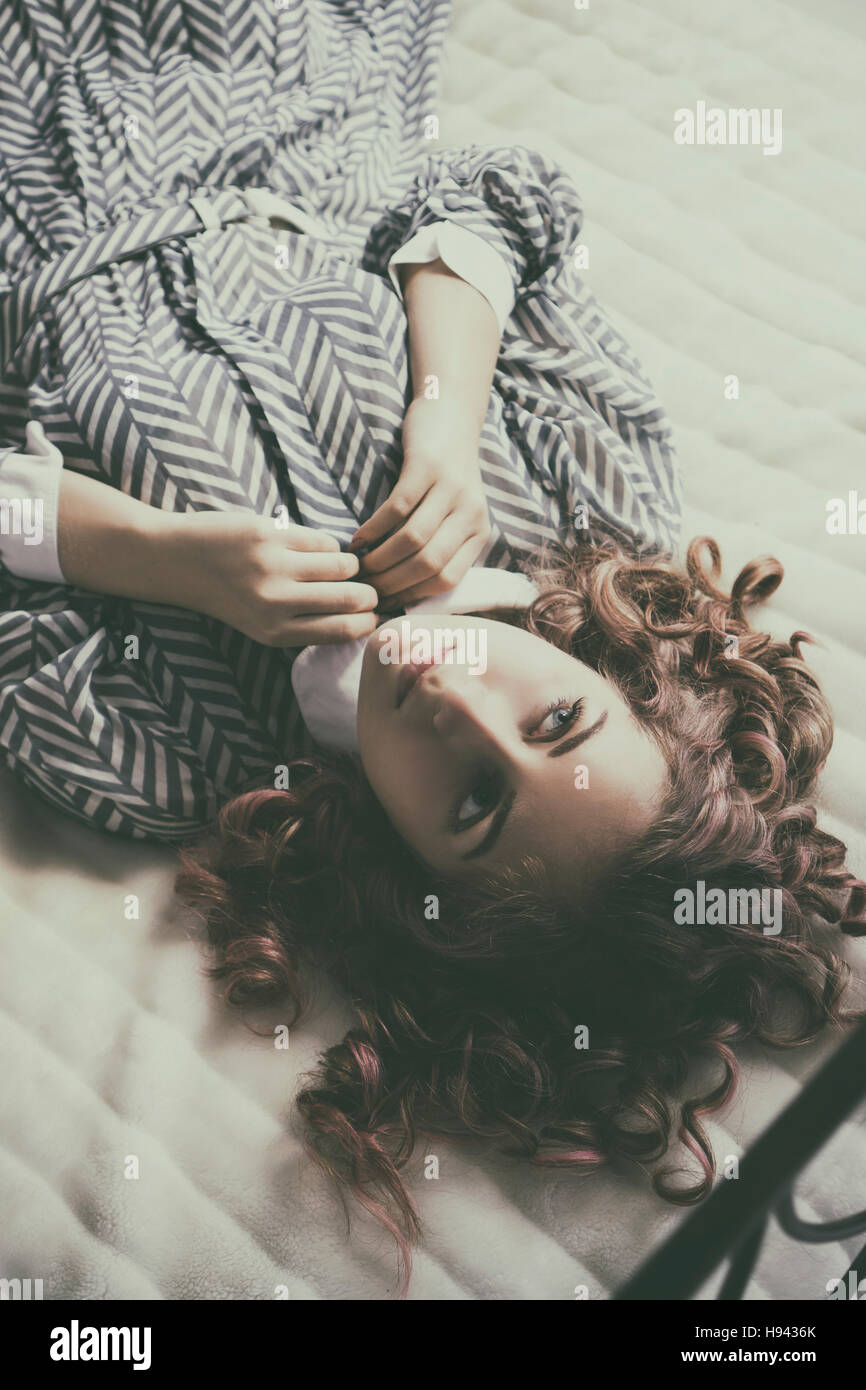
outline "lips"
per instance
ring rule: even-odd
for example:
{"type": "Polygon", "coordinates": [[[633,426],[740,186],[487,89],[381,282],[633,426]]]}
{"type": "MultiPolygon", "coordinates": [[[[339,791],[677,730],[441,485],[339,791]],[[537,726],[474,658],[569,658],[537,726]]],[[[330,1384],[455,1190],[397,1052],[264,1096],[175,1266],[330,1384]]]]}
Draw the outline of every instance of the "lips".
{"type": "Polygon", "coordinates": [[[417,683],[423,673],[436,664],[432,662],[405,664],[401,669],[397,687],[397,708],[400,708],[417,683]]]}
{"type": "Polygon", "coordinates": [[[397,684],[397,692],[396,707],[399,709],[427,671],[446,662],[452,648],[450,647],[442,651],[441,661],[432,656],[429,660],[407,663],[402,666],[397,684]]]}

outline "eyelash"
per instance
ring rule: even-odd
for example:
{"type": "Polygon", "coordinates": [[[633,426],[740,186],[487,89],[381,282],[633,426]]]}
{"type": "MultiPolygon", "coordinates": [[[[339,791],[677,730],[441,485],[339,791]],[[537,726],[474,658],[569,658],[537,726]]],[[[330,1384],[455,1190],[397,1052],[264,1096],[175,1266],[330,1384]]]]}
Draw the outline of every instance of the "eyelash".
{"type": "MultiPolygon", "coordinates": [[[[480,788],[486,788],[492,783],[501,785],[502,779],[498,771],[485,776],[478,770],[473,775],[468,789],[461,794],[452,809],[450,820],[451,833],[460,833],[478,824],[489,816],[495,809],[499,799],[491,806],[484,809],[474,818],[459,820],[458,816],[463,804],[480,788]]],[[[551,702],[537,721],[536,727],[557,710],[568,706],[571,718],[551,734],[542,737],[541,742],[555,742],[571,729],[582,713],[585,702],[583,698],[572,702],[565,696],[551,702]]]]}
{"type": "MultiPolygon", "coordinates": [[[[549,715],[562,708],[567,706],[571,715],[570,719],[555,731],[555,735],[559,736],[568,731],[579,718],[583,710],[585,702],[583,697],[571,702],[567,697],[561,697],[550,704],[536,724],[541,724],[549,715]]],[[[543,737],[541,741],[546,741],[553,736],[549,735],[543,737]]]]}
{"type": "Polygon", "coordinates": [[[465,792],[461,793],[452,809],[450,821],[450,828],[453,833],[459,833],[468,829],[486,819],[494,810],[499,800],[498,796],[494,804],[483,809],[473,818],[459,819],[459,812],[468,799],[478,790],[492,784],[496,785],[502,782],[501,774],[495,772],[484,775],[480,770],[473,774],[469,788],[465,792]]]}

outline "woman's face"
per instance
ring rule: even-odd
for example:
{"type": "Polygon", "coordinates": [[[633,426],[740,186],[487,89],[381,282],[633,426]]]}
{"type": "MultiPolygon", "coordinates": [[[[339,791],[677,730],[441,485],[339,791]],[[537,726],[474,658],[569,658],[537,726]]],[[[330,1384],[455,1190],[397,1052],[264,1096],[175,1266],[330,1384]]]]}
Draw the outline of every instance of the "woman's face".
{"type": "Polygon", "coordinates": [[[398,833],[433,870],[458,879],[516,864],[528,854],[543,861],[553,893],[567,898],[582,882],[588,886],[612,855],[647,829],[668,785],[667,767],[659,746],[635,719],[617,689],[590,668],[540,638],[505,623],[469,616],[425,613],[388,622],[369,637],[363,661],[358,712],[359,747],[366,777],[398,833]]]}

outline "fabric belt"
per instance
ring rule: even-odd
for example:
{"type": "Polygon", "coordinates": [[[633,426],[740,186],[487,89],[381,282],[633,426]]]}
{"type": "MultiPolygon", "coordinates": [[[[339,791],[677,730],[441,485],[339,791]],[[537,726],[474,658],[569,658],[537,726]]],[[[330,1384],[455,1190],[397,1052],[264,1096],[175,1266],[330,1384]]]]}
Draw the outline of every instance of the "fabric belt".
{"type": "Polygon", "coordinates": [[[327,237],[330,229],[287,201],[262,189],[227,189],[192,195],[187,201],[136,215],[92,231],[69,249],[20,279],[0,302],[0,370],[5,371],[22,340],[48,301],[76,283],[116,263],[172,240],[256,218],[282,216],[300,230],[327,237]]]}

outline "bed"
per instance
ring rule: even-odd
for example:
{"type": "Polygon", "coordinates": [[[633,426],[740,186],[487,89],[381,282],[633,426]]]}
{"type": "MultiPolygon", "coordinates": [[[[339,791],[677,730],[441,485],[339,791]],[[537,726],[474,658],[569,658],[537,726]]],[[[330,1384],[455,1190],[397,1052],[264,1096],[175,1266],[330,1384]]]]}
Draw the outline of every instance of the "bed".
{"type": "MultiPolygon", "coordinates": [[[[853,869],[866,877],[866,731],[862,693],[866,680],[866,536],[827,532],[827,502],[866,488],[863,449],[866,426],[866,201],[862,149],[866,24],[853,4],[735,0],[721,8],[682,0],[574,7],[559,0],[455,0],[443,71],[439,144],[522,143],[549,153],[569,170],[584,198],[590,282],[645,364],[675,424],[687,499],[683,538],[708,531],[721,542],[728,577],[751,556],[773,552],[788,571],[780,593],[765,609],[767,626],[785,636],[802,626],[822,641],[812,654],[835,711],[838,730],[819,801],[825,826],[847,842],[853,869]],[[701,99],[724,108],[757,106],[783,110],[783,150],[768,157],[756,146],[688,147],[673,142],[673,112],[701,99]]],[[[174,852],[113,838],[64,817],[4,773],[0,779],[2,970],[0,974],[0,1277],[41,1279],[45,1299],[389,1299],[399,1288],[394,1244],[358,1209],[348,1238],[340,1200],[304,1155],[291,1098],[321,1049],[342,1036],[351,1014],[323,979],[316,981],[314,1006],[285,1049],[274,1045],[279,1010],[244,1018],[221,1005],[206,978],[193,924],[173,897],[174,852]]],[[[424,1147],[413,1158],[411,1188],[426,1227],[409,1299],[607,1299],[684,1216],[654,1196],[643,1173],[547,1174],[438,1141],[439,1179],[425,1180],[424,1147]]],[[[792,1053],[742,1048],[743,1077],[735,1101],[708,1125],[718,1160],[742,1154],[840,1042],[833,1033],[792,1053]]],[[[799,1247],[772,1224],[746,1299],[823,1299],[863,1240],[799,1247]]],[[[823,1220],[866,1205],[866,1107],[837,1132],[796,1184],[800,1215],[823,1220]]],[[[846,940],[857,999],[866,995],[866,941],[846,940]]],[[[720,1280],[714,1275],[697,1296],[713,1298],[720,1280]]]]}

